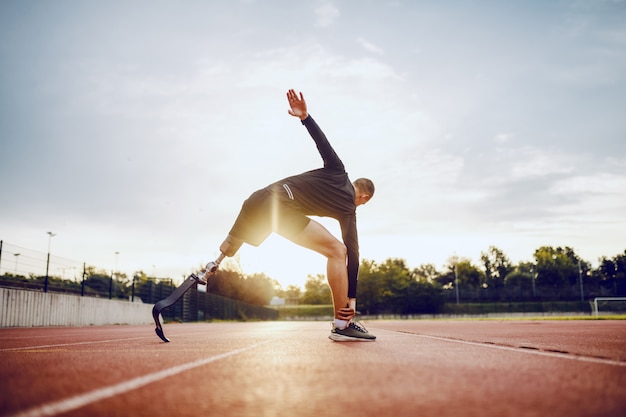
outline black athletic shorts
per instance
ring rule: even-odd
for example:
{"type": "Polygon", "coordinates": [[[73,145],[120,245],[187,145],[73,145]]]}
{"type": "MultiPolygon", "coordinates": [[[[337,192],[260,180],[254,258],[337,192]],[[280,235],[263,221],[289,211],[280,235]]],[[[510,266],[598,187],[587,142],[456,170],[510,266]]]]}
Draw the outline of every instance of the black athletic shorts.
{"type": "Polygon", "coordinates": [[[289,188],[274,186],[255,191],[243,204],[240,212],[229,234],[253,246],[259,246],[273,231],[289,239],[299,233],[309,224],[310,220],[307,216],[298,211],[293,202],[289,188]]]}

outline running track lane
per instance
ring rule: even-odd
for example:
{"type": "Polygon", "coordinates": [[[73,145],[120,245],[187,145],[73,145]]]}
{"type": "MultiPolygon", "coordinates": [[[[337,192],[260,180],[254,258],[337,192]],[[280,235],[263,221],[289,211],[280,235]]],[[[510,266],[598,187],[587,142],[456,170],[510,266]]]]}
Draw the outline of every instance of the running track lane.
{"type": "Polygon", "coordinates": [[[166,325],[164,330],[173,343],[163,344],[154,334],[151,326],[121,326],[78,328],[0,329],[0,353],[3,358],[0,374],[0,416],[85,416],[123,415],[136,416],[173,415],[266,416],[474,416],[626,416],[626,322],[614,321],[537,322],[527,321],[454,321],[379,321],[367,325],[380,339],[373,343],[335,343],[328,340],[328,323],[315,322],[226,323],[166,325]]]}

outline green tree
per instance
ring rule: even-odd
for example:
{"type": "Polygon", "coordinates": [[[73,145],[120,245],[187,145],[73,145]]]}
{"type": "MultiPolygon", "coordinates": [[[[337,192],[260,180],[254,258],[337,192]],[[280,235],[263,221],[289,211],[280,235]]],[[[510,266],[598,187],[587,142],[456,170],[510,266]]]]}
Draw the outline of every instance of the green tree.
{"type": "Polygon", "coordinates": [[[268,305],[275,293],[274,289],[274,285],[271,279],[262,273],[258,273],[246,277],[241,283],[242,287],[240,291],[241,301],[243,301],[250,304],[263,306],[268,305]]]}
{"type": "Polygon", "coordinates": [[[435,282],[435,279],[440,275],[436,268],[434,264],[429,263],[427,264],[423,264],[419,266],[412,271],[412,275],[415,280],[419,282],[424,282],[431,283],[435,282]]]}
{"type": "Polygon", "coordinates": [[[362,260],[359,271],[358,294],[358,308],[360,310],[372,313],[395,313],[406,309],[406,300],[401,297],[406,294],[409,284],[412,279],[410,272],[402,259],[387,259],[383,264],[379,265],[374,261],[362,260]]]}
{"type": "Polygon", "coordinates": [[[226,269],[218,269],[216,273],[209,277],[207,284],[207,292],[229,298],[238,300],[242,300],[243,284],[242,286],[243,277],[241,273],[237,271],[226,269]]]}
{"type": "MultiPolygon", "coordinates": [[[[460,259],[456,257],[452,257],[448,262],[447,272],[445,272],[435,280],[441,284],[443,288],[452,291],[457,284],[460,298],[466,300],[476,299],[480,297],[480,293],[485,281],[485,274],[467,259],[460,259]]],[[[449,297],[452,294],[448,293],[449,297]]]]}
{"type": "Polygon", "coordinates": [[[442,289],[438,286],[432,283],[414,280],[410,284],[407,293],[408,302],[406,303],[409,307],[407,308],[406,313],[411,314],[433,314],[440,311],[445,301],[444,295],[442,289]]]}
{"type": "Polygon", "coordinates": [[[505,278],[509,273],[513,272],[514,268],[509,258],[505,255],[503,251],[494,246],[490,246],[487,252],[481,252],[481,261],[484,267],[487,288],[490,290],[494,290],[499,291],[504,285],[505,278]]]}
{"type": "Polygon", "coordinates": [[[427,281],[423,273],[433,273],[430,268],[418,268],[417,272],[409,270],[404,260],[391,258],[379,265],[372,261],[364,260],[361,263],[359,277],[359,292],[358,309],[368,314],[383,313],[407,314],[422,313],[431,313],[437,311],[443,303],[443,297],[440,285],[427,281]]]}
{"type": "Polygon", "coordinates": [[[476,290],[480,289],[483,283],[485,283],[485,274],[475,266],[468,260],[464,259],[459,261],[456,265],[456,272],[458,277],[459,285],[465,288],[472,290],[476,290]]]}
{"type": "Polygon", "coordinates": [[[290,301],[292,303],[299,302],[302,296],[302,289],[298,286],[292,284],[288,285],[286,289],[283,289],[281,284],[277,281],[273,279],[274,285],[274,290],[275,296],[283,298],[290,301]]]}
{"type": "Polygon", "coordinates": [[[403,259],[397,259],[390,258],[378,267],[377,274],[377,279],[380,285],[380,303],[379,308],[383,311],[394,313],[406,314],[410,311],[411,299],[409,290],[413,281],[415,281],[411,275],[403,259]]]}
{"type": "MultiPolygon", "coordinates": [[[[535,252],[536,268],[536,281],[538,285],[542,287],[543,296],[562,298],[570,298],[576,296],[581,296],[581,279],[584,288],[585,281],[589,284],[593,284],[594,278],[594,274],[590,274],[591,265],[579,258],[571,248],[567,247],[563,248],[542,247],[535,252]]],[[[586,288],[588,294],[590,288],[586,288]]]]}
{"type": "Polygon", "coordinates": [[[446,290],[451,290],[455,288],[456,283],[456,279],[455,268],[453,263],[449,263],[445,269],[434,278],[434,282],[446,290]]]}
{"type": "Polygon", "coordinates": [[[176,286],[171,278],[159,279],[147,275],[142,270],[135,272],[133,280],[135,288],[134,292],[135,297],[139,298],[145,303],[154,303],[162,299],[171,293],[176,286]]]}
{"type": "Polygon", "coordinates": [[[537,284],[547,287],[556,288],[562,288],[575,278],[573,275],[575,266],[578,264],[578,260],[574,261],[571,256],[572,252],[570,248],[554,248],[550,246],[543,246],[535,251],[535,260],[537,267],[537,284]]]}
{"type": "Polygon", "coordinates": [[[597,270],[597,276],[599,276],[600,286],[609,294],[617,296],[626,296],[626,249],[623,254],[619,254],[612,258],[602,257],[600,260],[600,264],[597,270]]]}
{"type": "Polygon", "coordinates": [[[527,299],[533,296],[533,284],[534,274],[517,269],[505,276],[504,282],[507,298],[510,299],[520,300],[527,299]]]}
{"type": "Polygon", "coordinates": [[[376,274],[377,266],[375,262],[367,259],[361,259],[359,270],[358,287],[357,285],[358,292],[357,309],[368,314],[377,312],[377,306],[381,303],[379,291],[379,285],[376,278],[376,274]]]}
{"type": "Polygon", "coordinates": [[[111,282],[111,277],[104,271],[97,271],[94,266],[90,266],[86,268],[86,277],[84,282],[85,290],[85,294],[96,295],[103,297],[108,296],[111,282]]]}
{"type": "Polygon", "coordinates": [[[287,300],[295,301],[299,301],[301,299],[302,295],[302,291],[300,287],[296,285],[288,285],[286,289],[284,291],[282,297],[283,297],[287,300]]]}
{"type": "Polygon", "coordinates": [[[332,303],[332,298],[330,289],[325,276],[321,274],[317,274],[316,276],[308,275],[305,285],[305,289],[302,298],[302,304],[327,304],[332,303]]]}
{"type": "Polygon", "coordinates": [[[613,258],[614,262],[616,266],[616,282],[617,280],[616,289],[616,295],[621,296],[626,296],[626,249],[623,254],[618,255],[613,258]]]}

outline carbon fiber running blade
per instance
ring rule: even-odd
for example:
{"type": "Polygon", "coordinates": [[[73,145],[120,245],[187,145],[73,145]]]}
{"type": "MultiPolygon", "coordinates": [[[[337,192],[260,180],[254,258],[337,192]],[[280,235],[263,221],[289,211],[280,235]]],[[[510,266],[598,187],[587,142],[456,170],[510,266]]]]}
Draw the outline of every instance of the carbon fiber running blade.
{"type": "Polygon", "coordinates": [[[156,327],[155,330],[157,336],[165,342],[167,343],[171,341],[165,336],[163,331],[162,328],[156,327]]]}
{"type": "Polygon", "coordinates": [[[153,306],[152,313],[155,324],[156,325],[155,332],[159,338],[165,342],[170,342],[170,340],[165,337],[161,322],[159,316],[164,309],[169,307],[178,301],[184,294],[187,291],[199,281],[195,274],[191,274],[183,283],[182,285],[166,298],[158,302],[153,306]]]}

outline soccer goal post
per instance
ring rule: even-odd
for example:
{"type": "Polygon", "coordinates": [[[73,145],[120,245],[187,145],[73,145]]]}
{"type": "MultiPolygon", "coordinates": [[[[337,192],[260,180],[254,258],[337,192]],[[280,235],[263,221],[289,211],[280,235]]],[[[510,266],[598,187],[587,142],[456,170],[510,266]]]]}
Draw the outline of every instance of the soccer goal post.
{"type": "Polygon", "coordinates": [[[626,312],[626,297],[598,297],[593,300],[592,304],[592,308],[594,316],[598,316],[601,309],[605,313],[622,313],[626,312]]]}

